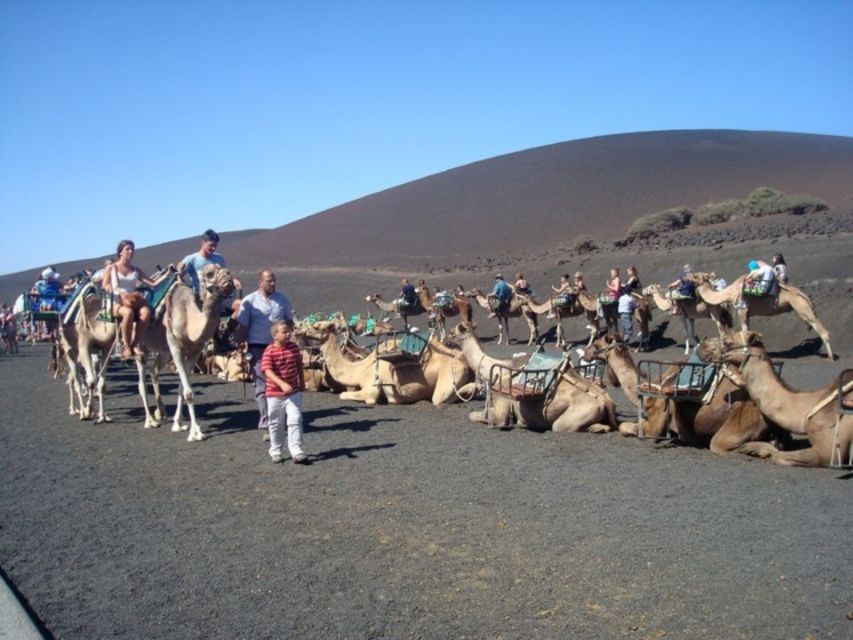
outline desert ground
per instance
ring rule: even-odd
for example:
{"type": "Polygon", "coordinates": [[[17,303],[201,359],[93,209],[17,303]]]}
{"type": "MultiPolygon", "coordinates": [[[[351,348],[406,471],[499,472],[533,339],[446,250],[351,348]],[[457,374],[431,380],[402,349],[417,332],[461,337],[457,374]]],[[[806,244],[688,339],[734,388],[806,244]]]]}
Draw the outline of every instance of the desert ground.
{"type": "MultiPolygon", "coordinates": [[[[114,363],[109,370],[107,408],[115,422],[99,426],[68,415],[66,387],[47,372],[48,348],[26,345],[19,356],[0,355],[0,567],[48,638],[433,638],[836,639],[853,637],[852,473],[828,469],[790,469],[741,455],[722,457],[700,449],[661,446],[620,436],[488,429],[467,419],[482,403],[369,408],[323,393],[309,394],[305,402],[306,442],[312,465],[271,464],[259,434],[251,391],[210,377],[194,377],[200,418],[211,438],[194,444],[167,428],[145,430],[134,370],[114,363]]],[[[643,285],[672,282],[685,262],[733,281],[753,258],[785,254],[794,284],[810,296],[840,358],[829,362],[816,335],[792,314],[753,319],[774,360],[784,361],[783,378],[795,389],[816,389],[853,364],[853,196],[850,192],[853,145],[845,138],[764,133],[699,131],[646,134],[573,142],[483,161],[410,183],[270,231],[252,229],[224,234],[219,249],[248,292],[255,289],[258,269],[271,267],[300,317],[316,311],[382,315],[364,296],[394,297],[404,276],[439,286],[490,289],[497,271],[511,279],[521,270],[542,299],[563,273],[584,272],[589,289],[602,290],[609,267],[638,266],[643,285]],[[809,215],[777,215],[667,233],[626,245],[615,244],[638,215],[674,206],[742,197],[761,184],[824,198],[832,209],[809,215]],[[576,239],[591,233],[597,247],[579,252],[576,239]]],[[[680,324],[658,311],[652,323],[652,359],[672,360],[682,356],[680,324]]],[[[486,351],[499,357],[530,349],[522,321],[510,325],[515,344],[500,348],[493,342],[498,326],[477,308],[475,318],[486,351]]],[[[146,269],[178,260],[198,247],[197,237],[140,249],[137,263],[146,269]]],[[[0,298],[10,301],[33,282],[34,270],[0,277],[0,298]]],[[[66,274],[101,264],[102,257],[57,266],[66,274]]],[[[583,319],[564,324],[570,341],[586,338],[583,319]]],[[[169,411],[174,410],[177,376],[164,376],[169,411]]],[[[553,349],[554,322],[540,319],[545,348],[553,349]]],[[[623,420],[634,417],[620,390],[612,390],[623,420]]],[[[699,337],[716,333],[710,320],[698,321],[699,337]]]]}
{"type": "MultiPolygon", "coordinates": [[[[309,394],[305,403],[306,441],[312,465],[271,464],[257,430],[254,404],[239,384],[195,376],[201,420],[211,437],[203,443],[190,443],[167,428],[144,430],[134,368],[111,364],[107,408],[115,422],[100,426],[68,416],[65,387],[47,373],[48,348],[38,345],[1,358],[3,410],[0,428],[0,564],[48,638],[260,638],[565,638],[847,638],[853,633],[853,560],[847,534],[853,524],[848,471],[784,468],[743,456],[717,457],[706,450],[662,447],[613,434],[561,434],[492,429],[467,421],[468,411],[481,404],[366,408],[325,393],[309,394]]],[[[785,377],[794,388],[817,386],[853,364],[849,356],[832,363],[817,355],[800,355],[786,360],[785,377]]],[[[172,411],[178,378],[167,374],[165,385],[172,411]]],[[[670,346],[655,357],[675,358],[681,350],[670,346]]],[[[623,417],[630,414],[620,391],[614,391],[623,417]]]]}

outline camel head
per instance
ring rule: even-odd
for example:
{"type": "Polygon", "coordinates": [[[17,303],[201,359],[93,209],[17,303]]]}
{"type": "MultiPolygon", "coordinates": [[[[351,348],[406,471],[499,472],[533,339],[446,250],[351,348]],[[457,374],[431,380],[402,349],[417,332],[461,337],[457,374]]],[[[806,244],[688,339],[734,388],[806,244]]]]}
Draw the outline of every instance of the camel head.
{"type": "Polygon", "coordinates": [[[478,288],[473,288],[473,289],[463,292],[463,296],[470,298],[485,297],[481,290],[478,288]]]}
{"type": "Polygon", "coordinates": [[[607,353],[613,350],[627,350],[626,346],[622,341],[609,334],[605,331],[600,331],[592,342],[586,347],[581,356],[583,360],[588,361],[598,360],[601,361],[606,361],[607,353]]]}
{"type": "Polygon", "coordinates": [[[685,277],[686,279],[692,282],[696,285],[706,284],[710,284],[719,278],[715,272],[694,272],[685,277]]]}
{"type": "Polygon", "coordinates": [[[452,346],[461,346],[464,341],[475,336],[471,328],[464,323],[459,323],[451,329],[447,336],[448,343],[452,346]]]}
{"type": "Polygon", "coordinates": [[[652,284],[647,286],[642,289],[642,296],[649,296],[655,293],[660,291],[660,284],[652,284]]]}
{"type": "Polygon", "coordinates": [[[203,289],[209,293],[214,293],[219,295],[220,297],[229,295],[234,292],[235,288],[233,278],[229,270],[214,264],[208,264],[202,270],[200,280],[203,289]]]}
{"type": "Polygon", "coordinates": [[[365,300],[368,302],[375,302],[382,299],[381,295],[377,293],[373,293],[366,296],[365,300]]]}
{"type": "Polygon", "coordinates": [[[337,333],[335,320],[324,320],[311,323],[298,323],[294,329],[294,335],[299,338],[303,338],[315,342],[321,342],[325,340],[330,333],[337,333]]]}
{"type": "Polygon", "coordinates": [[[740,365],[750,356],[764,357],[766,353],[762,335],[756,332],[729,331],[721,338],[707,338],[701,342],[697,350],[698,355],[705,361],[728,362],[740,365]]]}

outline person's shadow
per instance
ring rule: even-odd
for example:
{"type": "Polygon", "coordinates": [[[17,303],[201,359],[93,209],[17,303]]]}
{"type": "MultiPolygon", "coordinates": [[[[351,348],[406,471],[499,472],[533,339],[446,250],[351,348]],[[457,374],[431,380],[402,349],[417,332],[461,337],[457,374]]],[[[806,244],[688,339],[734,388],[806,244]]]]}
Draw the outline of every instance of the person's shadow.
{"type": "Polygon", "coordinates": [[[396,442],[377,445],[367,445],[359,447],[353,447],[337,448],[322,452],[309,455],[308,459],[312,462],[320,462],[330,460],[337,458],[345,457],[349,459],[357,459],[362,452],[392,448],[396,446],[396,442]]]}

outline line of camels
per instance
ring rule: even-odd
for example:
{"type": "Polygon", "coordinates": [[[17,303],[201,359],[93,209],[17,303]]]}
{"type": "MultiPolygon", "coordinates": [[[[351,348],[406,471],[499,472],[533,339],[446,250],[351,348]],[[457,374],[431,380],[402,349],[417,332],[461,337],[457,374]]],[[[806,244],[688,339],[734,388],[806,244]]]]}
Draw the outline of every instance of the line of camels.
{"type": "MultiPolygon", "coordinates": [[[[722,335],[701,341],[695,352],[706,361],[716,363],[717,378],[700,402],[687,402],[662,392],[667,376],[678,375],[678,364],[658,382],[658,394],[642,393],[656,382],[643,377],[629,349],[615,333],[595,332],[583,353],[584,360],[606,362],[608,385],[601,384],[570,364],[567,352],[550,374],[547,393],[499,393],[487,384],[496,366],[524,375],[523,362],[489,356],[476,336],[471,309],[461,304],[441,320],[458,315],[462,320],[449,331],[437,322],[418,356],[392,360],[357,343],[342,313],[330,320],[297,323],[294,333],[302,343],[308,390],[335,390],[344,401],[399,404],[427,401],[437,404],[470,400],[485,391],[485,408],[470,412],[470,420],[501,428],[515,426],[559,432],[611,432],[657,438],[673,433],[679,442],[709,448],[716,454],[740,453],[769,458],[777,464],[816,467],[853,463],[853,385],[848,380],[842,389],[836,381],[813,391],[793,391],[774,369],[760,335],[745,328],[750,312],[767,310],[752,304],[739,315],[744,328],[736,332],[720,324],[722,335]],[[637,411],[637,420],[620,420],[610,389],[620,388],[637,411]]],[[[165,311],[155,318],[141,341],[150,357],[136,358],[140,394],[145,411],[145,428],[157,427],[164,421],[165,411],[159,388],[159,374],[171,360],[181,381],[171,430],[188,432],[188,441],[201,441],[207,436],[196,419],[190,374],[194,363],[220,326],[222,301],[235,290],[230,271],[209,264],[201,273],[201,304],[187,285],[177,284],[166,294],[165,311]],[[146,378],[154,388],[154,410],[147,400],[146,378]],[[181,422],[184,405],[189,416],[189,426],[181,422]]],[[[115,324],[99,320],[100,297],[94,293],[82,297],[76,320],[61,326],[61,337],[69,367],[69,412],[87,420],[94,417],[93,400],[99,399],[97,421],[110,421],[104,410],[105,369],[117,339],[115,324]]],[[[701,283],[697,288],[696,312],[714,316],[738,282],[718,293],[701,283]]],[[[780,291],[786,305],[803,315],[802,292],[787,286],[780,291]]],[[[515,312],[533,318],[546,308],[520,296],[515,312]]],[[[828,335],[811,312],[812,324],[823,338],[830,354],[828,335]]],[[[390,332],[391,343],[400,343],[410,334],[390,332]]],[[[480,305],[489,306],[481,292],[470,292],[480,305]]],[[[577,314],[594,324],[588,308],[580,303],[584,310],[577,314]]],[[[391,325],[379,323],[376,333],[389,332],[391,325]]]]}

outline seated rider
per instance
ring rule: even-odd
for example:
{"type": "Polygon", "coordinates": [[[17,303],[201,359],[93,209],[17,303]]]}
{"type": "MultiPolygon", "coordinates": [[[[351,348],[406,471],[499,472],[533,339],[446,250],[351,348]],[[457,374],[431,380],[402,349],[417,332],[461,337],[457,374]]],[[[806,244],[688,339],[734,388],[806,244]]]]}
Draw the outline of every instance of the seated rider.
{"type": "Polygon", "coordinates": [[[554,294],[553,296],[553,305],[564,307],[569,307],[573,305],[575,297],[575,290],[570,282],[569,274],[562,274],[559,287],[551,287],[554,294]]]}
{"type": "Polygon", "coordinates": [[[111,295],[113,316],[120,322],[121,336],[124,342],[121,358],[127,360],[134,354],[140,357],[144,355],[140,342],[151,320],[151,311],[145,299],[137,289],[140,282],[152,287],[155,286],[169,275],[169,271],[165,271],[157,280],[151,280],[143,271],[132,264],[135,246],[131,240],[122,240],[117,247],[117,260],[105,270],[102,285],[105,291],[111,295]]]}
{"type": "Polygon", "coordinates": [[[512,287],[504,280],[502,274],[498,273],[495,278],[496,282],[493,291],[488,297],[493,312],[503,309],[508,305],[512,297],[513,293],[512,287]]]}
{"type": "Polygon", "coordinates": [[[772,266],[760,259],[751,261],[748,265],[749,272],[744,282],[743,293],[755,296],[762,296],[770,294],[776,279],[776,275],[772,266]]]}
{"type": "MultiPolygon", "coordinates": [[[[621,281],[618,267],[610,270],[610,276],[606,283],[607,289],[605,298],[609,298],[609,302],[613,303],[617,302],[621,294],[621,281]]],[[[606,299],[601,301],[606,302],[606,299]]]]}
{"type": "Polygon", "coordinates": [[[789,280],[788,269],[786,262],[782,254],[778,253],[773,255],[771,260],[777,281],[782,284],[787,284],[789,280]]]}
{"type": "Polygon", "coordinates": [[[524,277],[523,273],[520,272],[516,274],[516,280],[514,288],[516,292],[529,296],[533,296],[533,291],[528,282],[524,277]]]}
{"type": "Polygon", "coordinates": [[[398,300],[398,306],[403,307],[414,307],[418,305],[419,301],[415,287],[410,282],[408,278],[403,278],[401,282],[401,291],[398,300]]]}
{"type": "Polygon", "coordinates": [[[623,285],[623,291],[633,294],[634,293],[640,293],[642,288],[639,277],[637,267],[632,265],[627,268],[627,273],[628,277],[623,285]]]}
{"type": "Polygon", "coordinates": [[[578,294],[579,293],[587,290],[584,280],[582,272],[579,271],[574,274],[574,287],[578,294]]]}
{"type": "Polygon", "coordinates": [[[678,278],[667,286],[670,291],[669,295],[672,305],[669,315],[676,315],[680,312],[683,312],[681,301],[693,300],[695,296],[695,284],[691,278],[693,271],[690,264],[685,264],[678,278]]]}

